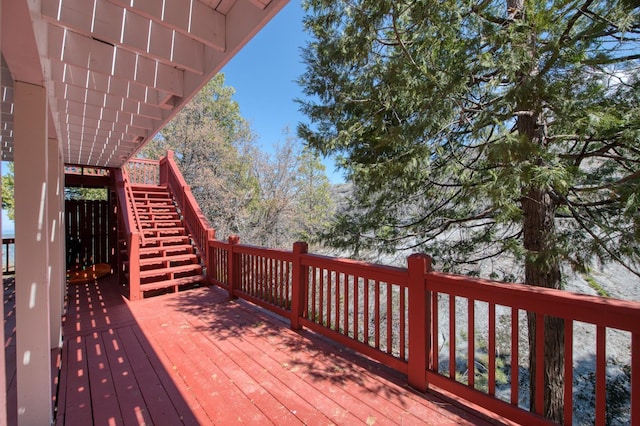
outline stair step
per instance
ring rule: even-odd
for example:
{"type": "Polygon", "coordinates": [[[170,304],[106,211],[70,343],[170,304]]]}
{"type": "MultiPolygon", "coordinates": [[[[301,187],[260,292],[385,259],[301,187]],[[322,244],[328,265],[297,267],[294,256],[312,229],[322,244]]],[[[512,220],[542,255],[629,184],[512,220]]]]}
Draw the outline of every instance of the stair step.
{"type": "Polygon", "coordinates": [[[146,212],[144,213],[139,213],[139,217],[141,221],[162,220],[180,220],[180,216],[177,212],[173,212],[153,213],[146,212]]]}
{"type": "Polygon", "coordinates": [[[190,284],[199,283],[205,281],[204,276],[200,275],[193,276],[177,278],[170,280],[165,280],[152,283],[141,284],[141,291],[145,291],[158,290],[166,288],[175,287],[190,284]]]}
{"type": "Polygon", "coordinates": [[[193,251],[193,246],[190,244],[175,244],[177,245],[172,245],[153,247],[144,247],[140,248],[140,255],[147,255],[156,254],[161,256],[165,256],[169,253],[173,253],[184,252],[179,254],[191,254],[193,251]],[[186,253],[187,249],[190,253],[186,253]]]}
{"type": "Polygon", "coordinates": [[[180,244],[189,243],[190,238],[186,235],[173,235],[171,236],[149,237],[145,237],[145,244],[141,245],[141,248],[160,247],[168,247],[176,244],[180,244]]]}
{"type": "Polygon", "coordinates": [[[179,219],[164,219],[160,220],[156,219],[146,219],[142,220],[141,218],[140,222],[141,224],[146,225],[161,224],[159,225],[172,224],[182,225],[181,220],[179,219]]]}
{"type": "Polygon", "coordinates": [[[148,234],[151,237],[156,237],[180,235],[185,235],[185,227],[170,227],[162,228],[164,227],[156,228],[142,228],[146,239],[148,234]],[[165,235],[158,235],[162,233],[165,235]]]}
{"type": "Polygon", "coordinates": [[[153,257],[143,258],[139,260],[140,266],[147,266],[157,264],[162,264],[175,262],[179,262],[192,261],[192,264],[197,264],[198,256],[192,253],[188,254],[182,254],[166,255],[159,257],[153,257]]]}
{"type": "Polygon", "coordinates": [[[155,210],[167,210],[164,212],[159,212],[166,214],[173,214],[178,213],[176,205],[172,202],[173,203],[168,203],[157,206],[151,206],[145,203],[136,203],[136,206],[139,212],[146,213],[150,214],[155,212],[155,210]]]}
{"type": "Polygon", "coordinates": [[[147,200],[140,202],[139,200],[135,200],[135,204],[137,209],[145,208],[149,207],[154,208],[167,208],[169,207],[176,208],[171,200],[162,201],[152,200],[147,200]]]}
{"type": "Polygon", "coordinates": [[[150,209],[146,209],[138,208],[138,215],[157,214],[178,214],[178,213],[175,208],[162,208],[154,207],[150,209]]]}
{"type": "Polygon", "coordinates": [[[149,188],[141,189],[136,189],[132,188],[132,192],[134,196],[134,198],[137,196],[142,197],[146,197],[150,196],[152,197],[163,198],[170,197],[170,193],[166,190],[162,191],[157,191],[149,190],[149,188]]]}
{"type": "Polygon", "coordinates": [[[133,183],[131,185],[132,190],[139,190],[156,191],[160,192],[161,191],[168,191],[168,186],[164,185],[139,184],[133,183]]]}
{"type": "Polygon", "coordinates": [[[202,266],[198,264],[188,264],[179,266],[155,269],[140,271],[140,279],[162,276],[170,274],[195,273],[202,274],[202,266]]]}

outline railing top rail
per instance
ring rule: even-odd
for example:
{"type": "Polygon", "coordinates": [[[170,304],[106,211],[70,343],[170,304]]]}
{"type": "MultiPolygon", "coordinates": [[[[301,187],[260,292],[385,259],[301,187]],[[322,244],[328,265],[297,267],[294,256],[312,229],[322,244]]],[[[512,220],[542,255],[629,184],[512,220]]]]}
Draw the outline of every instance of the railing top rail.
{"type": "Polygon", "coordinates": [[[349,272],[354,275],[360,275],[365,278],[368,277],[378,276],[382,282],[386,280],[402,285],[406,285],[407,281],[406,268],[397,267],[371,263],[367,262],[344,258],[339,258],[315,254],[303,254],[301,261],[303,265],[334,270],[349,272]]]}
{"type": "Polygon", "coordinates": [[[161,183],[169,186],[174,194],[176,201],[183,212],[187,226],[199,250],[206,255],[208,240],[214,231],[199,206],[197,202],[174,160],[174,155],[172,151],[168,151],[166,156],[158,162],[160,170],[160,177],[161,183]]]}
{"type": "Polygon", "coordinates": [[[150,164],[155,165],[160,163],[160,160],[149,159],[141,158],[133,158],[128,161],[128,164],[133,164],[137,163],[146,164],[150,164]]]}
{"type": "Polygon", "coordinates": [[[241,244],[234,244],[233,250],[237,253],[265,257],[270,258],[274,258],[282,260],[291,261],[293,253],[291,251],[287,250],[269,248],[265,248],[257,246],[241,244]]]}
{"type": "Polygon", "coordinates": [[[425,275],[427,289],[433,291],[472,299],[539,313],[546,315],[573,320],[640,333],[640,302],[616,299],[611,299],[595,296],[575,293],[563,290],[538,287],[521,284],[511,284],[436,272],[430,272],[425,275]]]}
{"type": "Polygon", "coordinates": [[[144,242],[144,235],[141,231],[141,227],[137,209],[134,202],[133,195],[126,170],[124,168],[116,170],[116,182],[123,187],[124,193],[118,192],[119,196],[124,198],[119,200],[122,207],[121,213],[125,219],[124,222],[127,234],[135,233],[140,235],[140,240],[144,242]],[[128,197],[132,205],[133,213],[133,217],[129,215],[125,207],[127,204],[127,199],[128,197]]]}

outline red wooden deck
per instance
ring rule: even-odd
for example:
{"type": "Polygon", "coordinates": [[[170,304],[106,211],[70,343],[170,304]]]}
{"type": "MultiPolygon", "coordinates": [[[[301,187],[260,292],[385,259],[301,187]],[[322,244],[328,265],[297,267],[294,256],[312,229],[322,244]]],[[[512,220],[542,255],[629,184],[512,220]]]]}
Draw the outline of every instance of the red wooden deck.
{"type": "Polygon", "coordinates": [[[65,339],[56,424],[61,425],[100,424],[153,424],[157,425],[254,423],[259,424],[469,424],[500,423],[478,413],[463,409],[437,396],[416,393],[406,386],[406,377],[308,331],[293,332],[284,320],[243,301],[228,299],[227,293],[214,287],[198,289],[127,303],[119,295],[115,279],[107,278],[98,284],[78,285],[69,287],[68,311],[64,326],[65,339]]]}

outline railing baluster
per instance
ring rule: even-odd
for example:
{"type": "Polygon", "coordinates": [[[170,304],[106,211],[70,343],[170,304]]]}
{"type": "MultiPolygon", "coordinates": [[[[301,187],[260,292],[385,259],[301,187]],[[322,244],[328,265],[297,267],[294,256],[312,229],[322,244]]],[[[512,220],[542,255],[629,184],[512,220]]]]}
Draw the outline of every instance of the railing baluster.
{"type": "Polygon", "coordinates": [[[353,281],[353,338],[359,341],[359,326],[360,322],[359,317],[359,277],[355,275],[352,275],[353,281]]]}
{"type": "Polygon", "coordinates": [[[311,307],[310,311],[311,315],[311,319],[316,322],[317,308],[316,310],[317,302],[317,298],[316,294],[317,290],[317,284],[316,273],[315,269],[312,270],[311,283],[311,307]]]}
{"type": "Polygon", "coordinates": [[[349,296],[350,290],[349,279],[349,275],[345,274],[340,275],[345,278],[343,280],[344,284],[343,309],[343,318],[344,324],[343,329],[343,333],[348,336],[350,328],[349,319],[349,296]]]}
{"type": "Polygon", "coordinates": [[[471,388],[475,388],[475,299],[467,299],[467,307],[468,311],[467,320],[468,327],[467,328],[467,341],[468,349],[467,362],[468,376],[467,378],[468,384],[471,388]]]}
{"type": "Polygon", "coordinates": [[[369,279],[364,277],[363,282],[363,290],[364,300],[363,304],[364,312],[363,311],[364,317],[363,321],[364,325],[363,334],[363,339],[365,343],[369,344],[369,285],[369,279]]]}
{"type": "Polygon", "coordinates": [[[511,404],[517,406],[519,399],[519,385],[518,387],[519,379],[519,311],[516,307],[512,307],[511,312],[511,391],[510,400],[511,404]]]}
{"type": "Polygon", "coordinates": [[[430,331],[431,339],[432,339],[431,344],[432,368],[437,374],[440,370],[439,365],[439,296],[438,292],[433,292],[432,295],[431,318],[432,327],[430,331]]]}
{"type": "Polygon", "coordinates": [[[596,331],[596,391],[595,395],[596,399],[595,425],[605,425],[606,415],[606,329],[604,326],[598,325],[596,331]]]}
{"type": "MultiPolygon", "coordinates": [[[[335,297],[335,319],[334,328],[337,332],[340,328],[340,307],[341,287],[338,273],[335,273],[335,282],[336,286],[335,297]]],[[[332,276],[334,276],[334,271],[332,271],[332,276]]]]}
{"type": "Polygon", "coordinates": [[[391,283],[386,282],[386,292],[387,298],[386,311],[386,353],[392,353],[392,332],[393,316],[392,309],[393,303],[391,283]]]}
{"type": "Polygon", "coordinates": [[[535,381],[536,385],[535,396],[535,412],[540,415],[543,415],[544,411],[544,386],[545,382],[544,373],[545,343],[544,329],[545,315],[535,314],[535,326],[536,374],[535,381]]]}
{"type": "Polygon", "coordinates": [[[380,304],[380,282],[377,280],[375,280],[375,302],[374,306],[375,312],[375,348],[380,350],[380,335],[381,331],[380,304]]]}
{"type": "Polygon", "coordinates": [[[640,397],[637,395],[640,395],[640,333],[632,333],[631,338],[631,399],[631,424],[634,425],[640,424],[640,397]]]}
{"type": "Polygon", "coordinates": [[[455,296],[451,295],[448,297],[449,307],[449,377],[455,380],[456,364],[456,300],[455,296]]]}
{"type": "Polygon", "coordinates": [[[400,351],[399,356],[401,360],[405,360],[406,358],[406,316],[408,313],[406,307],[406,294],[404,293],[408,290],[405,288],[400,288],[399,293],[400,298],[399,302],[400,304],[399,317],[399,345],[400,351]]]}
{"type": "Polygon", "coordinates": [[[325,323],[324,311],[325,313],[324,304],[324,290],[325,292],[323,272],[322,269],[314,267],[313,270],[313,275],[314,279],[318,280],[318,289],[319,293],[318,308],[318,318],[317,322],[322,325],[326,324],[325,323]]]}
{"type": "Polygon", "coordinates": [[[494,303],[489,303],[489,322],[488,326],[489,330],[488,340],[488,391],[489,395],[495,395],[496,387],[496,315],[496,307],[494,303]]]}
{"type": "Polygon", "coordinates": [[[277,288],[274,281],[276,270],[275,263],[275,259],[269,259],[269,284],[270,302],[274,304],[278,303],[277,300],[277,288]]]}
{"type": "Polygon", "coordinates": [[[571,425],[573,423],[572,419],[573,407],[573,321],[569,320],[565,320],[564,323],[564,353],[565,357],[564,362],[564,412],[563,410],[565,424],[571,425]]]}

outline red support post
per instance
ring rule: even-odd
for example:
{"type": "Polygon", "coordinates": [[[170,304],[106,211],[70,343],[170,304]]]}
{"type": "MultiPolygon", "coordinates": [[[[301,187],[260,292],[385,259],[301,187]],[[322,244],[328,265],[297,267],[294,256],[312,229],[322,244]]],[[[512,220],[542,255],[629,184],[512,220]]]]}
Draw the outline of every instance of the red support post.
{"type": "Polygon", "coordinates": [[[204,254],[205,263],[205,267],[207,272],[207,279],[210,284],[212,283],[213,273],[214,270],[217,270],[216,260],[213,255],[214,251],[211,245],[215,238],[215,230],[210,228],[207,232],[207,236],[206,241],[204,245],[206,251],[204,254]]]}
{"type": "Polygon", "coordinates": [[[296,242],[293,246],[292,282],[291,309],[290,328],[298,331],[301,327],[299,319],[303,316],[307,305],[308,275],[308,267],[302,265],[301,259],[301,255],[308,253],[308,244],[305,242],[296,242]]]}
{"type": "Polygon", "coordinates": [[[168,185],[169,160],[174,158],[174,153],[172,150],[168,150],[166,156],[161,159],[159,163],[159,185],[168,185]]]}
{"type": "Polygon", "coordinates": [[[234,288],[237,287],[237,283],[239,279],[239,260],[234,252],[234,245],[238,244],[240,240],[239,236],[233,235],[228,238],[229,247],[228,252],[227,260],[228,264],[228,287],[229,297],[233,299],[237,296],[234,295],[234,288]]]}
{"type": "Polygon", "coordinates": [[[427,291],[425,276],[431,269],[431,258],[424,254],[413,254],[408,259],[408,267],[409,309],[408,318],[409,334],[408,381],[410,386],[421,392],[426,392],[428,387],[426,376],[427,364],[429,352],[430,332],[430,295],[427,291]]]}
{"type": "Polygon", "coordinates": [[[129,240],[129,301],[141,300],[140,281],[140,262],[139,249],[140,241],[138,232],[131,232],[129,240]]]}

